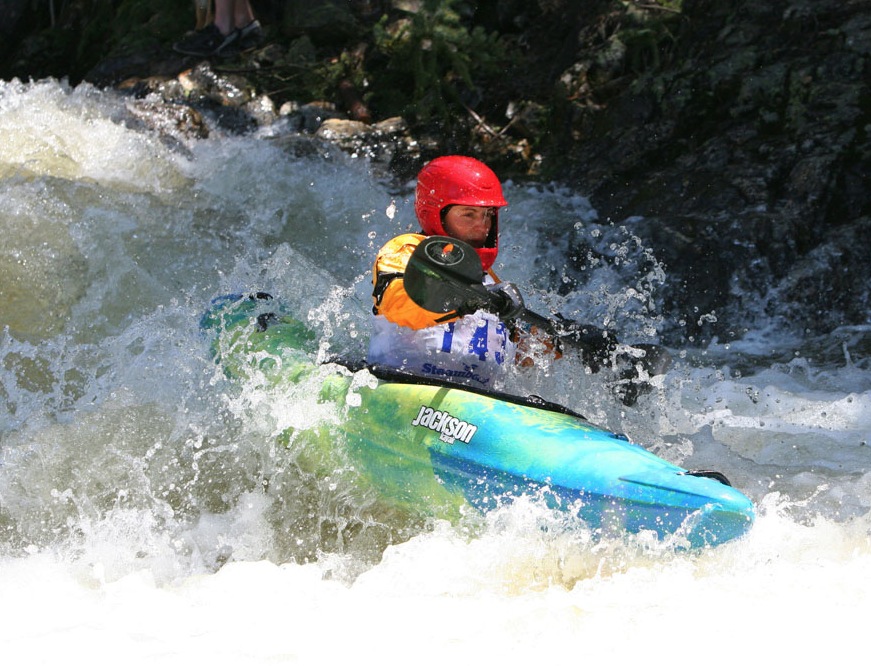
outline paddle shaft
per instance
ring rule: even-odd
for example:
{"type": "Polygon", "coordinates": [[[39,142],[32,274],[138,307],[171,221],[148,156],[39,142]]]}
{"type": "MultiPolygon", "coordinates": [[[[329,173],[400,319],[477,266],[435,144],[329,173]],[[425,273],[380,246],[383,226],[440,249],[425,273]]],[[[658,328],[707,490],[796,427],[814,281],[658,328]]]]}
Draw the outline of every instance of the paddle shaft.
{"type": "MultiPolygon", "coordinates": [[[[569,344],[579,349],[593,370],[612,361],[619,344],[613,332],[567,320],[557,322],[522,306],[518,293],[516,301],[499,289],[489,289],[483,284],[484,272],[479,259],[473,248],[462,241],[448,237],[432,236],[426,238],[417,246],[406,267],[404,279],[407,292],[415,303],[433,312],[445,312],[445,320],[481,309],[487,310],[508,321],[520,320],[542,330],[553,337],[558,343],[569,344]]],[[[666,350],[655,345],[636,345],[642,363],[650,374],[661,374],[670,364],[670,356],[666,350]]]]}

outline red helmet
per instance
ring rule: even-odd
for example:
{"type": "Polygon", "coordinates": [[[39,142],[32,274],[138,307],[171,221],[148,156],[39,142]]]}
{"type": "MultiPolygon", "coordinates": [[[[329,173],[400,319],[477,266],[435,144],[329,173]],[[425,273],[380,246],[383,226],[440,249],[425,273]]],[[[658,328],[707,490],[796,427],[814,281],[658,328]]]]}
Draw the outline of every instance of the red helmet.
{"type": "Polygon", "coordinates": [[[446,235],[440,215],[445,207],[456,204],[497,208],[491,230],[484,247],[475,249],[481,258],[484,270],[489,269],[495,261],[498,251],[498,208],[507,205],[499,180],[493,171],[477,159],[461,156],[443,156],[431,161],[419,172],[416,191],[415,212],[425,235],[446,235]]]}

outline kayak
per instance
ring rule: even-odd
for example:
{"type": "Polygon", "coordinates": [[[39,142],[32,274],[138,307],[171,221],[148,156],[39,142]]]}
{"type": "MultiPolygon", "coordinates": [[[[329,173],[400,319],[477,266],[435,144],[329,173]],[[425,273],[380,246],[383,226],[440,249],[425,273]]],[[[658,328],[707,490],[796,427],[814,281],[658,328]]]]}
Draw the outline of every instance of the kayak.
{"type": "MultiPolygon", "coordinates": [[[[721,544],[745,535],[754,523],[754,504],[717,472],[686,470],[655,455],[620,434],[597,427],[572,410],[533,396],[522,397],[409,375],[400,371],[357,363],[339,362],[320,390],[320,400],[337,402],[344,410],[332,433],[382,499],[396,506],[437,516],[456,515],[457,506],[466,504],[486,513],[520,497],[540,498],[551,508],[571,512],[600,535],[651,532],[661,539],[674,537],[676,544],[697,548],[721,544]],[[369,382],[352,381],[359,372],[369,372],[369,382]]],[[[275,382],[298,382],[316,371],[317,336],[295,317],[284,313],[268,294],[249,295],[228,295],[214,299],[199,325],[211,335],[213,356],[229,377],[245,378],[255,371],[275,382]]]]}

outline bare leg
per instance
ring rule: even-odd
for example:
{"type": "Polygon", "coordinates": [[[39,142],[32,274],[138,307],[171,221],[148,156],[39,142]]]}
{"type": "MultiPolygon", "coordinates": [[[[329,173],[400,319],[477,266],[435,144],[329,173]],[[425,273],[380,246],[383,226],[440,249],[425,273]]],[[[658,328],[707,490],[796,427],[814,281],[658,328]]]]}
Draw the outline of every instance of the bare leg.
{"type": "Polygon", "coordinates": [[[236,29],[244,27],[251,23],[254,19],[253,11],[248,0],[215,0],[215,17],[214,22],[222,34],[228,34],[236,29]]]}

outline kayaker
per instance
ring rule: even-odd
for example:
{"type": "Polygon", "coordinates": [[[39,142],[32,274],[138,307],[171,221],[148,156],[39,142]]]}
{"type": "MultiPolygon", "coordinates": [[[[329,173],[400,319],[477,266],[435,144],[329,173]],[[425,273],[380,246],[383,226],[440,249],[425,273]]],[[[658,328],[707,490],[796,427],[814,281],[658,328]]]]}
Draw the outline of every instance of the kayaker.
{"type": "Polygon", "coordinates": [[[436,158],[423,167],[418,176],[415,197],[415,211],[422,232],[403,234],[388,241],[378,252],[373,269],[373,311],[375,315],[367,362],[403,369],[417,375],[447,379],[482,387],[492,387],[504,370],[517,361],[518,347],[515,343],[516,333],[503,322],[511,320],[512,311],[524,307],[514,284],[501,282],[491,270],[498,254],[499,210],[507,205],[499,179],[491,169],[477,159],[455,155],[436,158]],[[458,310],[448,315],[428,311],[415,303],[404,290],[403,277],[406,265],[414,250],[423,239],[435,235],[452,237],[469,243],[480,257],[485,274],[484,283],[489,289],[502,292],[505,305],[500,312],[458,310]]]}

